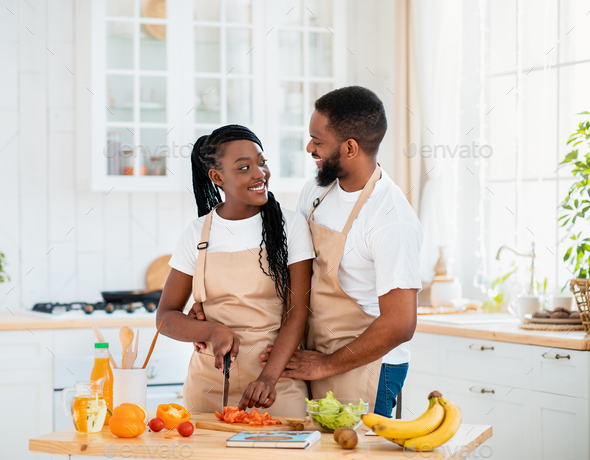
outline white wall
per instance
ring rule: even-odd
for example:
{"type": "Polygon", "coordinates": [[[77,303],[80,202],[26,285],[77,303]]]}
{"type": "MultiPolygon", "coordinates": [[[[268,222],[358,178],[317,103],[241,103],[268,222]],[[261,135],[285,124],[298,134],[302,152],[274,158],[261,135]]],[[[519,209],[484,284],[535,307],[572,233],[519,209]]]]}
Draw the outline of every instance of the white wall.
{"type": "MultiPolygon", "coordinates": [[[[74,7],[72,0],[2,0],[0,11],[0,55],[3,67],[0,78],[0,250],[6,254],[11,282],[0,285],[0,309],[31,308],[34,303],[49,301],[99,301],[101,290],[137,289],[145,287],[145,272],[152,259],[172,251],[182,231],[196,215],[194,200],[189,193],[109,193],[78,191],[75,185],[75,75],[74,52],[75,48],[74,7]]],[[[393,97],[386,87],[392,84],[393,3],[385,0],[366,2],[349,0],[348,15],[347,45],[354,54],[348,56],[348,83],[365,85],[381,97],[391,118],[393,111],[393,97]]],[[[382,145],[380,161],[391,175],[392,133],[390,129],[382,145]]],[[[294,209],[298,196],[291,194],[277,197],[285,207],[294,209]]]]}
{"type": "Polygon", "coordinates": [[[158,256],[171,252],[182,230],[196,215],[194,200],[189,193],[109,193],[78,192],[75,187],[74,76],[67,68],[74,71],[74,9],[72,0],[3,0],[0,12],[0,55],[3,67],[0,78],[0,250],[6,254],[11,282],[0,285],[0,309],[30,308],[34,303],[44,301],[100,301],[100,289],[137,289],[145,286],[145,272],[150,262],[158,256]]]}

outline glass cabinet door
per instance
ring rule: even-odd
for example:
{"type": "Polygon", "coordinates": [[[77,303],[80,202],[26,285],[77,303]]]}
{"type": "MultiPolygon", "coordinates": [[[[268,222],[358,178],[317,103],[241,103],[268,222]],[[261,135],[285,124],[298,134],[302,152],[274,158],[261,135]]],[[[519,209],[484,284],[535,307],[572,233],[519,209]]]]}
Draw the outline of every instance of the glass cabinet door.
{"type": "Polygon", "coordinates": [[[210,132],[221,125],[233,123],[251,126],[253,118],[252,112],[253,96],[253,76],[252,53],[253,45],[252,0],[194,0],[193,38],[194,42],[194,67],[193,71],[194,91],[193,131],[195,136],[210,132]]]}
{"type": "Polygon", "coordinates": [[[106,114],[106,168],[108,176],[166,176],[167,172],[168,81],[167,21],[166,0],[109,0],[106,5],[106,57],[105,61],[106,95],[105,108],[106,114]]]}
{"type": "Polygon", "coordinates": [[[276,24],[277,88],[278,112],[278,150],[280,170],[280,177],[288,179],[302,179],[309,176],[314,167],[305,148],[309,138],[308,128],[309,118],[314,108],[315,100],[334,88],[333,35],[333,18],[334,14],[332,1],[326,0],[307,1],[299,0],[277,0],[273,5],[273,19],[276,24]]]}

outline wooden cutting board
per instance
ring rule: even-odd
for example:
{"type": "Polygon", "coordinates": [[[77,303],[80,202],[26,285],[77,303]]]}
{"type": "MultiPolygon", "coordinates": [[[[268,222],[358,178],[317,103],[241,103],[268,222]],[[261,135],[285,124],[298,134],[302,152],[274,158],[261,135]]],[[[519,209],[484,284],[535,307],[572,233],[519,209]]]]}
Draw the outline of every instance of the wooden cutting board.
{"type": "Polygon", "coordinates": [[[146,273],[146,285],[148,291],[159,290],[163,290],[165,284],[171,269],[168,263],[172,255],[164,255],[154,260],[150,265],[146,273]]]}
{"type": "MultiPolygon", "coordinates": [[[[286,421],[284,417],[273,417],[273,419],[278,419],[283,423],[282,425],[260,426],[252,426],[248,424],[229,424],[221,421],[212,413],[191,413],[191,422],[193,422],[196,428],[220,431],[233,432],[240,432],[245,430],[254,431],[291,431],[295,428],[286,421]]],[[[307,423],[304,428],[308,429],[307,423]]]]}

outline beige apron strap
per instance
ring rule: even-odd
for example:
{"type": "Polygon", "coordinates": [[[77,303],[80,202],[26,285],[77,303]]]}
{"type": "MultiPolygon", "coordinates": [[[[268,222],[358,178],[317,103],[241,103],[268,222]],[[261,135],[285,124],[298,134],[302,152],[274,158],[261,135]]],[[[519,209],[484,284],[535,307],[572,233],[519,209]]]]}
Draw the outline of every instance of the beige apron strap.
{"type": "Polygon", "coordinates": [[[315,199],[309,212],[308,216],[308,220],[313,219],[313,214],[318,205],[320,204],[328,193],[335,185],[337,181],[334,181],[328,188],[320,197],[315,199]]]}
{"type": "Polygon", "coordinates": [[[374,189],[376,183],[379,179],[381,175],[381,169],[378,164],[372,175],[367,183],[363,189],[353,208],[345,225],[342,231],[343,235],[347,235],[360,211],[368,199],[374,189]]]}
{"type": "Polygon", "coordinates": [[[199,300],[203,303],[206,299],[205,282],[205,263],[208,245],[209,245],[209,237],[213,211],[220,205],[216,205],[207,215],[204,222],[201,237],[201,242],[197,245],[198,253],[196,264],[196,271],[199,275],[197,279],[197,283],[201,299],[199,300]]]}

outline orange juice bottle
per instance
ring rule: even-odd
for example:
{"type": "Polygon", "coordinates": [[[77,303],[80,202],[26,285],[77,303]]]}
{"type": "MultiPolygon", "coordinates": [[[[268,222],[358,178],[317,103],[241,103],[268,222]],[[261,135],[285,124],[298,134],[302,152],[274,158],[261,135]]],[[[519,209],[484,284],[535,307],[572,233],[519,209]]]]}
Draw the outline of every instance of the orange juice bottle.
{"type": "MultiPolygon", "coordinates": [[[[108,349],[108,343],[95,343],[95,354],[94,365],[91,374],[90,379],[94,381],[104,377],[105,380],[103,386],[103,397],[109,410],[113,411],[113,373],[110,365],[108,349]]],[[[110,415],[107,413],[104,424],[105,426],[109,424],[110,415]]]]}

